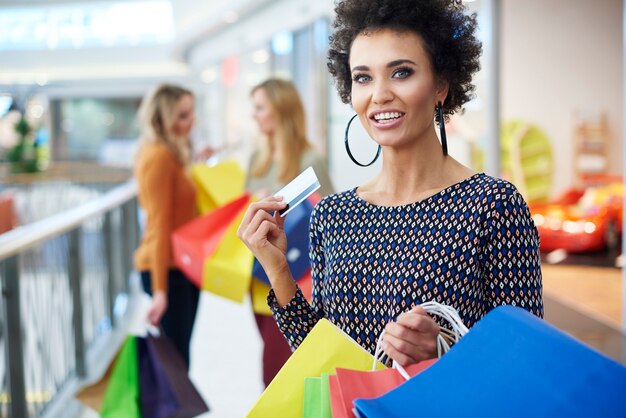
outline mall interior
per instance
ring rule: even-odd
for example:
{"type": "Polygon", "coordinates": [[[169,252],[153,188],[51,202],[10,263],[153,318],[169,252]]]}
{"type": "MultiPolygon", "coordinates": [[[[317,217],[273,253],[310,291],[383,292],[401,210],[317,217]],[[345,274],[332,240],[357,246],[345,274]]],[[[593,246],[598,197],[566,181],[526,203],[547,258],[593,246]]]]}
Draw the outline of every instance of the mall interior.
{"type": "MultiPolygon", "coordinates": [[[[76,392],[98,380],[113,362],[127,336],[140,327],[150,300],[142,293],[131,255],[139,244],[144,223],[133,172],[140,133],[137,112],[143,97],[159,83],[173,83],[191,90],[195,97],[195,125],[190,135],[196,150],[208,147],[219,151],[201,164],[214,165],[230,160],[245,168],[262,137],[252,115],[251,88],[271,76],[291,80],[302,97],[306,114],[308,139],[327,164],[335,191],[348,190],[366,182],[381,170],[380,160],[366,169],[352,164],[344,148],[344,130],[354,111],[340,100],[325,64],[334,14],[334,0],[0,0],[0,270],[2,289],[0,300],[0,418],[94,418],[98,413],[76,398],[76,392]]],[[[508,179],[526,199],[540,234],[545,321],[616,362],[626,365],[626,275],[623,271],[624,188],[625,42],[626,6],[622,0],[476,0],[463,2],[478,18],[478,36],[483,45],[480,70],[474,77],[477,95],[446,123],[449,154],[472,170],[508,179]]],[[[253,313],[254,303],[247,294],[240,302],[202,290],[192,336],[189,378],[210,409],[204,417],[244,417],[264,390],[261,365],[262,344],[253,313]]],[[[377,151],[362,126],[352,126],[351,139],[355,156],[365,162],[377,151]]]]}

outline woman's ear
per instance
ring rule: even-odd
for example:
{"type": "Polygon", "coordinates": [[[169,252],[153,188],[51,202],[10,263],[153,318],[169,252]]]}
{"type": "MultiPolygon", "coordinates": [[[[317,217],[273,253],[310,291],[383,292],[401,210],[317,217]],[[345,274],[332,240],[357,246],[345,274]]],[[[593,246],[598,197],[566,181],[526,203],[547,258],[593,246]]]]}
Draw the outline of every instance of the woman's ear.
{"type": "Polygon", "coordinates": [[[449,89],[449,84],[448,80],[441,78],[437,81],[436,90],[436,103],[442,102],[442,105],[447,97],[449,89]]]}

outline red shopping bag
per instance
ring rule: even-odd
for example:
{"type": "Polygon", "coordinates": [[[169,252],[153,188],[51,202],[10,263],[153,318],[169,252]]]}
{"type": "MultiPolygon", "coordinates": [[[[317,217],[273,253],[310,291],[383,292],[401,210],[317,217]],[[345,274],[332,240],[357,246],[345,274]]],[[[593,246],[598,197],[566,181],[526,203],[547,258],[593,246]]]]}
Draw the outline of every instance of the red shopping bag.
{"type": "MultiPolygon", "coordinates": [[[[333,418],[341,417],[346,418],[351,418],[355,417],[353,411],[353,401],[358,398],[362,398],[369,399],[378,397],[399,386],[407,380],[394,368],[372,371],[363,371],[341,368],[337,368],[334,383],[329,378],[332,414],[333,418]]],[[[404,368],[411,377],[415,376],[435,363],[438,359],[434,358],[411,365],[404,368]]]]}
{"type": "Polygon", "coordinates": [[[335,418],[348,418],[348,417],[343,398],[339,385],[336,374],[332,374],[328,376],[329,382],[329,393],[331,409],[332,417],[335,418]]]}
{"type": "Polygon", "coordinates": [[[250,194],[243,194],[242,196],[220,207],[205,215],[192,220],[174,231],[172,238],[174,262],[198,288],[203,289],[203,278],[205,263],[217,250],[229,227],[238,220],[246,209],[250,200],[250,194]]]}

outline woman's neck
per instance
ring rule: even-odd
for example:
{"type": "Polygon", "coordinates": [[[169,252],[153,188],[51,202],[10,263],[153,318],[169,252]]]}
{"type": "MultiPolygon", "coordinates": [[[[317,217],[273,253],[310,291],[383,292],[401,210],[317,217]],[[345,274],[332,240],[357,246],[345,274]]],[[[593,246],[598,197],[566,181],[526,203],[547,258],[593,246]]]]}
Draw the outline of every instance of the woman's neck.
{"type": "Polygon", "coordinates": [[[386,147],[383,151],[383,166],[381,172],[372,181],[358,188],[358,195],[371,203],[390,206],[406,204],[422,200],[448,187],[473,175],[473,171],[459,163],[450,156],[444,156],[441,146],[435,134],[434,137],[409,147],[399,148],[386,147]]]}

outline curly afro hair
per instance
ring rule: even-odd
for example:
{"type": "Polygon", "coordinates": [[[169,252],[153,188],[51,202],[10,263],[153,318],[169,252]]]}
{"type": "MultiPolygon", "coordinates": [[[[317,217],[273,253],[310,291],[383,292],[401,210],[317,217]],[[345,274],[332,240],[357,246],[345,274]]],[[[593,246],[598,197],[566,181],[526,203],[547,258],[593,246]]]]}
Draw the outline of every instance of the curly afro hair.
{"type": "Polygon", "coordinates": [[[352,83],[349,61],[349,54],[353,41],[359,34],[384,29],[416,32],[423,39],[426,50],[430,57],[434,74],[449,82],[449,92],[443,104],[445,118],[459,110],[473,97],[475,87],[472,83],[472,76],[480,67],[479,58],[483,47],[474,35],[477,26],[476,14],[467,15],[461,0],[343,0],[335,6],[336,18],[333,25],[334,32],[330,39],[327,66],[336,83],[340,98],[345,103],[350,103],[352,83]]]}

